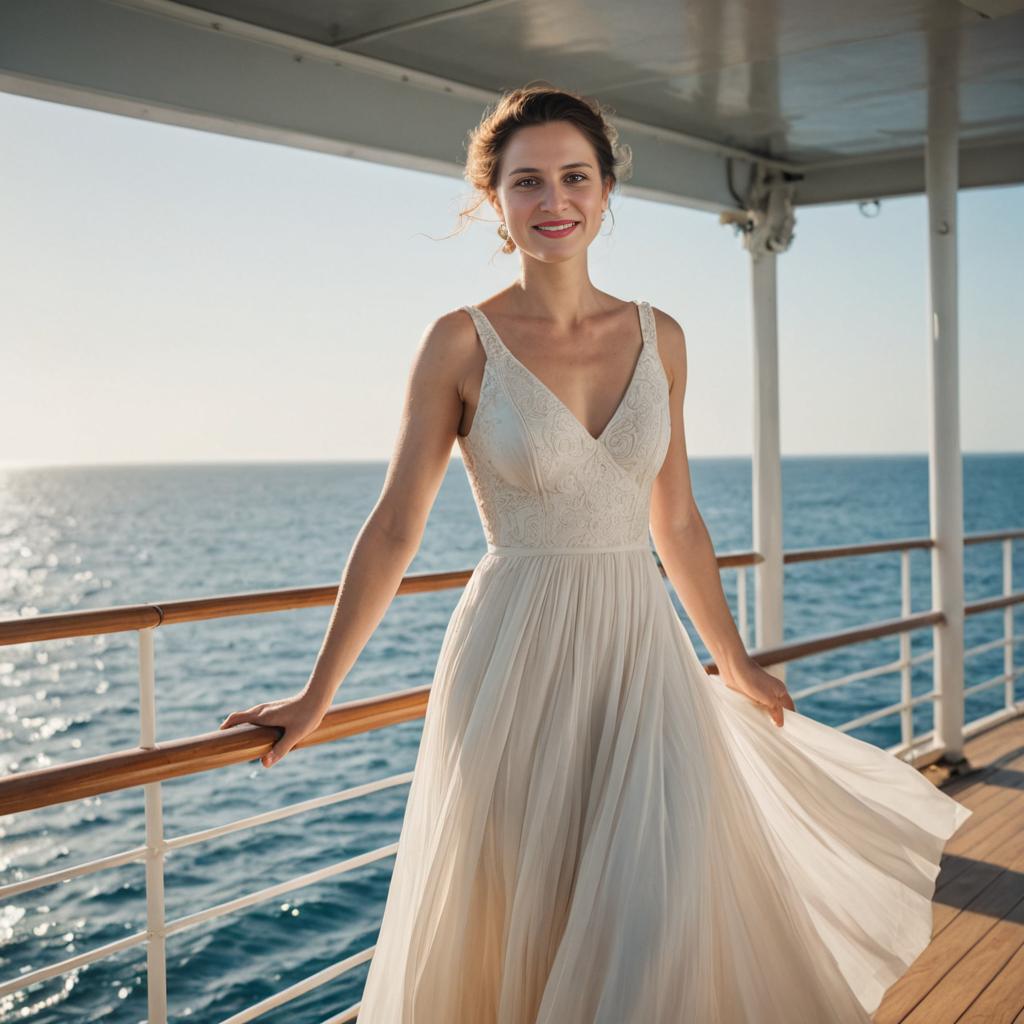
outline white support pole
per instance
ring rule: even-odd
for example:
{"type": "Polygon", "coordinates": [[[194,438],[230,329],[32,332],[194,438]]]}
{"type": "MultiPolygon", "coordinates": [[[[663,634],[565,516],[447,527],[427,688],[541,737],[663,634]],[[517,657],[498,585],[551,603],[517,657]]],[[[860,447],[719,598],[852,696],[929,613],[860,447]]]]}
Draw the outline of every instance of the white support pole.
{"type": "MultiPolygon", "coordinates": [[[[782,491],[781,475],[776,256],[775,252],[757,251],[751,253],[751,278],[753,298],[753,344],[754,428],[752,471],[753,510],[753,546],[765,559],[755,566],[755,644],[759,647],[781,643],[783,627],[782,491]]],[[[771,666],[772,673],[785,681],[785,664],[771,666]]]]}
{"type": "Polygon", "coordinates": [[[958,82],[956,53],[936,43],[929,56],[928,129],[924,163],[928,206],[929,255],[929,494],[931,534],[937,545],[932,549],[932,605],[945,615],[945,622],[933,629],[935,685],[939,695],[935,703],[935,737],[948,763],[963,761],[964,669],[963,498],[959,403],[957,238],[958,151],[958,82]]]}

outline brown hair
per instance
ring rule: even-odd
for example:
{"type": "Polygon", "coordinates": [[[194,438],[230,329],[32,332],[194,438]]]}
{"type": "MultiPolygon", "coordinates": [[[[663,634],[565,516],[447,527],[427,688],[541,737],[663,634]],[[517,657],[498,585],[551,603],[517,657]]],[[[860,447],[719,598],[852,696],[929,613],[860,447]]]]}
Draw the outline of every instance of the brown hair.
{"type": "MultiPolygon", "coordinates": [[[[586,137],[596,152],[602,183],[610,178],[613,187],[628,176],[631,169],[632,155],[629,147],[618,142],[618,131],[610,121],[611,110],[594,99],[573,92],[562,90],[543,80],[535,80],[522,87],[504,92],[494,106],[488,109],[477,126],[468,133],[467,154],[464,176],[476,193],[471,203],[459,211],[460,229],[470,220],[475,220],[474,213],[489,197],[488,190],[497,190],[497,177],[501,158],[510,138],[519,127],[557,121],[565,121],[577,127],[586,137]]],[[[515,242],[509,237],[500,251],[511,254],[516,248],[515,242]]]]}

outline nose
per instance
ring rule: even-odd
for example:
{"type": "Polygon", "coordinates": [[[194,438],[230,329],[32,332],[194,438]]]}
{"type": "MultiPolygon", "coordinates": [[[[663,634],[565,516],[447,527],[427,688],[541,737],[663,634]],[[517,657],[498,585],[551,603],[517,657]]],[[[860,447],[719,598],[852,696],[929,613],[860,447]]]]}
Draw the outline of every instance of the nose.
{"type": "Polygon", "coordinates": [[[564,190],[564,186],[559,182],[554,182],[545,187],[542,198],[541,209],[546,212],[557,213],[565,209],[567,205],[566,194],[564,190]]]}

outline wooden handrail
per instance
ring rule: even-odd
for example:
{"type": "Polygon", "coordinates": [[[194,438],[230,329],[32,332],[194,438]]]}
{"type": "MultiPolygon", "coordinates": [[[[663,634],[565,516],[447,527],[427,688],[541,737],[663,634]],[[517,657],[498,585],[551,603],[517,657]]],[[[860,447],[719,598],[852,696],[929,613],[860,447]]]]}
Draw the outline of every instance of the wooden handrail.
{"type": "MultiPolygon", "coordinates": [[[[822,634],[776,645],[750,649],[749,656],[760,665],[766,667],[811,656],[841,647],[852,645],[883,637],[911,631],[946,622],[945,614],[940,611],[925,611],[864,625],[832,633],[822,634]]],[[[718,669],[713,660],[704,663],[707,672],[717,674],[718,669]]]]}
{"type": "Polygon", "coordinates": [[[979,614],[1018,604],[1024,601],[1024,591],[1018,591],[1007,595],[1002,595],[981,599],[965,604],[965,616],[979,614]]]}
{"type": "MultiPolygon", "coordinates": [[[[334,604],[338,584],[324,584],[142,604],[118,606],[13,618],[0,621],[0,646],[147,628],[168,624],[233,616],[289,610],[334,604]]],[[[910,538],[861,544],[791,550],[783,554],[784,564],[837,557],[855,556],[935,546],[932,538],[910,538]]],[[[465,585],[473,571],[468,569],[434,573],[417,573],[404,576],[395,595],[435,591],[465,585]]],[[[764,561],[763,555],[750,549],[717,554],[719,569],[756,565],[764,561]]],[[[1005,530],[964,536],[965,545],[1024,537],[1024,530],[1005,530]]]]}
{"type": "MultiPolygon", "coordinates": [[[[231,728],[163,742],[151,748],[134,747],[59,765],[8,775],[0,780],[0,816],[220,768],[260,757],[282,736],[281,728],[244,723],[231,728]]],[[[382,696],[354,700],[328,710],[317,729],[292,749],[328,742],[424,716],[431,685],[425,685],[382,696]]]]}
{"type": "Polygon", "coordinates": [[[1004,530],[988,532],[983,532],[965,535],[964,541],[965,545],[993,542],[1008,539],[1019,539],[1024,538],[1024,529],[1018,529],[1014,530],[1004,530]]]}
{"type": "MultiPolygon", "coordinates": [[[[764,557],[761,553],[751,550],[741,550],[716,554],[717,561],[719,569],[758,565],[764,561],[764,557]]],[[[659,557],[658,562],[661,565],[659,557]]]]}
{"type": "MultiPolygon", "coordinates": [[[[243,724],[236,727],[160,743],[153,748],[137,747],[0,778],[0,815],[38,808],[252,760],[264,754],[282,734],[278,727],[243,724]]],[[[377,697],[354,700],[330,709],[317,729],[292,749],[328,742],[424,716],[431,686],[427,685],[377,697]]],[[[929,611],[751,651],[751,657],[760,664],[769,666],[885,636],[918,629],[945,621],[943,613],[929,611]]],[[[710,675],[719,673],[713,660],[701,663],[710,675]]]]}
{"type": "MultiPolygon", "coordinates": [[[[0,620],[0,646],[39,641],[141,629],[163,625],[233,616],[272,612],[333,604],[337,596],[338,583],[185,599],[149,604],[126,605],[0,620]]],[[[395,595],[417,593],[451,588],[468,582],[472,569],[441,572],[411,574],[404,576],[395,595]]]]}
{"type": "Polygon", "coordinates": [[[869,555],[879,553],[917,549],[928,549],[935,546],[935,541],[931,538],[906,538],[908,539],[860,543],[856,544],[790,550],[783,553],[783,562],[787,564],[840,557],[869,555]]]}
{"type": "MultiPolygon", "coordinates": [[[[279,728],[246,724],[230,729],[159,743],[153,748],[136,747],[62,765],[9,775],[0,780],[0,814],[9,814],[217,768],[258,758],[281,736],[279,728]]],[[[337,592],[335,584],[181,600],[169,603],[97,609],[0,622],[0,644],[151,627],[162,624],[333,603],[337,592]]],[[[318,728],[296,747],[319,744],[424,716],[430,689],[427,685],[384,696],[351,701],[329,710],[318,728]]],[[[761,665],[770,666],[859,643],[943,623],[946,617],[939,611],[927,611],[750,651],[751,657],[761,665]]],[[[473,570],[452,571],[404,576],[396,593],[417,593],[464,585],[473,570]]],[[[887,542],[790,552],[793,561],[803,561],[827,551],[836,554],[863,554],[933,545],[926,539],[887,542]]],[[[1024,602],[1024,591],[967,602],[964,615],[982,614],[1024,602]]],[[[717,556],[720,567],[755,563],[762,560],[757,552],[734,552],[717,556]]],[[[968,542],[996,541],[1024,536],[1024,529],[971,536],[968,542]]],[[[712,659],[702,664],[709,674],[719,673],[712,659]]]]}
{"type": "MultiPolygon", "coordinates": [[[[334,604],[337,594],[337,583],[184,599],[150,604],[125,605],[0,620],[0,646],[149,628],[165,625],[243,615],[281,611],[334,604]]],[[[396,595],[430,592],[466,585],[472,573],[471,569],[408,574],[401,580],[396,595]]],[[[720,568],[759,563],[763,558],[755,552],[737,552],[718,555],[720,568]]]]}

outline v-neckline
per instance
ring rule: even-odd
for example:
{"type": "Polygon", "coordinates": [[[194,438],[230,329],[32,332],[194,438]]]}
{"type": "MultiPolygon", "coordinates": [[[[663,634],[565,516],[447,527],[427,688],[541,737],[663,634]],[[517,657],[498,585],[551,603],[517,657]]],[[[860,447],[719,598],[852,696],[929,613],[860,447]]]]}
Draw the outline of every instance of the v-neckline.
{"type": "Polygon", "coordinates": [[[607,434],[623,409],[637,379],[648,344],[647,333],[639,300],[631,300],[636,308],[640,323],[642,343],[628,382],[620,400],[603,429],[595,436],[558,395],[547,385],[509,349],[488,317],[478,306],[472,306],[481,317],[500,347],[507,356],[561,408],[592,443],[602,444],[607,434]]]}

